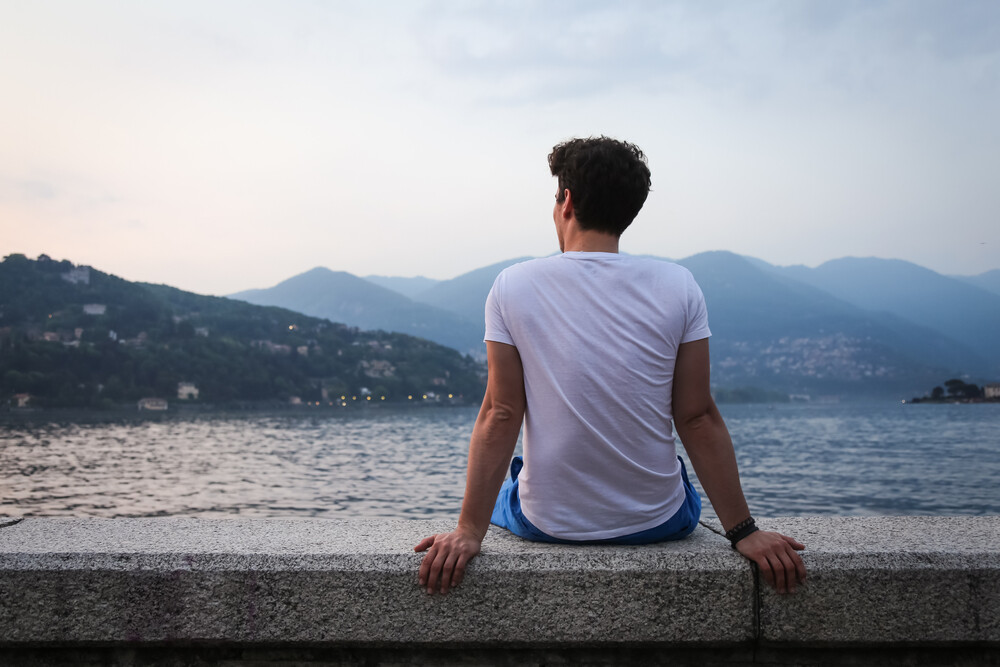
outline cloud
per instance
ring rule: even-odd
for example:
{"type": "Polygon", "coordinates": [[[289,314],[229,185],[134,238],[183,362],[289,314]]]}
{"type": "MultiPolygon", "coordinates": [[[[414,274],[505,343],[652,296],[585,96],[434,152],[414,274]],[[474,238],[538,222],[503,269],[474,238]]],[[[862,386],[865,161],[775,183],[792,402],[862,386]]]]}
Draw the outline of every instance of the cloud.
{"type": "MultiPolygon", "coordinates": [[[[937,88],[942,77],[976,95],[975,80],[993,80],[998,63],[1000,4],[992,2],[849,2],[827,3],[775,2],[753,3],[736,2],[692,3],[668,2],[568,3],[479,4],[433,3],[410,24],[411,39],[441,75],[476,92],[478,98],[491,102],[596,98],[615,92],[735,95],[752,100],[779,94],[791,87],[794,94],[821,88],[844,99],[852,95],[937,88]],[[961,70],[974,61],[971,82],[961,70]]],[[[981,85],[978,94],[996,99],[996,93],[981,85]]]]}

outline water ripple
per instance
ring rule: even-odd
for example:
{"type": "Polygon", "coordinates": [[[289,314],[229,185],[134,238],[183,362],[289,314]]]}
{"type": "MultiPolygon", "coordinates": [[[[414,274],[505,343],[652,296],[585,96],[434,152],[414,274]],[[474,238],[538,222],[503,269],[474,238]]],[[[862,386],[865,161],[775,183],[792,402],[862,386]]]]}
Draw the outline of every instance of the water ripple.
{"type": "MultiPolygon", "coordinates": [[[[156,419],[121,419],[113,422],[11,423],[0,425],[0,515],[39,516],[240,516],[424,518],[457,514],[463,497],[467,443],[477,412],[474,408],[396,410],[387,408],[343,413],[262,415],[166,416],[156,419]]],[[[1000,405],[790,405],[786,406],[722,406],[736,445],[745,493],[757,515],[1000,514],[1000,498],[995,481],[1000,477],[1000,405]]],[[[711,506],[705,502],[705,515],[712,516],[711,506]]]]}

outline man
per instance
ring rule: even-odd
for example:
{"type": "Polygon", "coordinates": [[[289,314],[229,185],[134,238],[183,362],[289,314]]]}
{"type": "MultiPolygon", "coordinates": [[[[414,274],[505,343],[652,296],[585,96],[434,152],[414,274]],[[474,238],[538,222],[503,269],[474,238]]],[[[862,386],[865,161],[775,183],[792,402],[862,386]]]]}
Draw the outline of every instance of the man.
{"type": "Polygon", "coordinates": [[[619,238],[643,206],[651,184],[644,154],[634,145],[602,137],[570,140],[556,146],[549,156],[550,171],[559,181],[553,215],[561,254],[511,266],[498,276],[486,304],[488,387],[471,438],[465,497],[456,530],[423,539],[414,549],[425,553],[418,580],[428,593],[445,592],[462,582],[468,561],[477,555],[491,521],[527,539],[539,541],[636,544],[683,538],[697,526],[701,502],[674,450],[673,427],[682,440],[696,472],[735,549],[758,565],[765,579],[780,592],[793,592],[806,576],[798,551],[805,547],[790,537],[756,529],[741,489],[732,441],[709,391],[709,330],[702,292],[686,269],[672,263],[618,254],[619,238]],[[510,459],[524,420],[524,458],[510,459]],[[503,481],[509,463],[512,477],[503,481]]]}

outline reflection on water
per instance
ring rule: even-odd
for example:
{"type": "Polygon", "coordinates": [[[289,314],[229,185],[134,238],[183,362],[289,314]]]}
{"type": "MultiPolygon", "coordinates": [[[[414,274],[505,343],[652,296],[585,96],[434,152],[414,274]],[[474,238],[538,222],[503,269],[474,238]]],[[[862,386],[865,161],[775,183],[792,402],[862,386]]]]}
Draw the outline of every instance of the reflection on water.
{"type": "MultiPolygon", "coordinates": [[[[753,512],[762,516],[821,515],[939,515],[1000,513],[1000,492],[995,480],[1000,476],[1000,405],[905,405],[873,404],[750,406],[722,406],[736,445],[744,489],[753,512]]],[[[709,506],[705,515],[714,516],[709,506]]]]}
{"type": "MultiPolygon", "coordinates": [[[[412,410],[377,409],[340,413],[237,416],[199,416],[70,423],[9,423],[0,425],[0,516],[150,516],[154,515],[376,517],[416,518],[458,514],[463,491],[467,444],[476,413],[474,407],[412,410]]],[[[754,513],[763,516],[819,514],[1000,514],[1000,405],[864,405],[788,406],[722,406],[736,445],[745,490],[754,513]]]]}
{"type": "Polygon", "coordinates": [[[315,417],[294,413],[278,416],[201,417],[110,423],[7,425],[0,433],[0,475],[4,480],[1,509],[14,506],[20,515],[152,516],[156,515],[357,516],[407,517],[454,511],[461,501],[465,454],[474,411],[466,408],[398,411],[368,410],[315,417]]]}

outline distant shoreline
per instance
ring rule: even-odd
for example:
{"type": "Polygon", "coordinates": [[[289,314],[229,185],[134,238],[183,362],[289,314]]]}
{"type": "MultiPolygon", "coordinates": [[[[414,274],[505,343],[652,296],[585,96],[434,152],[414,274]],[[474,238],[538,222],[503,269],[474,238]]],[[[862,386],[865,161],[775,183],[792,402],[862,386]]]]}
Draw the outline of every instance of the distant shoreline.
{"type": "Polygon", "coordinates": [[[359,402],[355,404],[323,406],[270,404],[258,405],[172,405],[166,410],[139,410],[133,405],[129,407],[125,405],[107,408],[57,407],[33,408],[15,408],[0,411],[0,424],[42,420],[47,421],[70,421],[83,420],[93,423],[117,421],[152,421],[196,417],[287,416],[326,416],[373,411],[421,410],[439,408],[470,408],[473,404],[465,402],[397,402],[380,403],[359,402]]]}
{"type": "MultiPolygon", "coordinates": [[[[277,417],[324,417],[371,412],[391,412],[436,409],[466,409],[479,407],[470,402],[392,401],[383,403],[359,402],[345,406],[333,405],[294,405],[275,403],[255,405],[198,405],[186,404],[172,405],[166,410],[139,410],[128,404],[109,408],[50,407],[0,409],[0,425],[41,421],[48,422],[73,422],[90,423],[164,421],[196,417],[229,418],[270,416],[277,417]]],[[[975,404],[1000,405],[999,399],[942,399],[918,398],[901,401],[903,405],[924,404],[936,405],[975,404]]],[[[733,405],[787,406],[838,405],[821,401],[807,402],[765,402],[719,401],[722,406],[733,405]]],[[[895,399],[887,399],[878,403],[900,403],[895,399]]]]}
{"type": "Polygon", "coordinates": [[[903,401],[908,404],[1000,404],[1000,399],[994,398],[944,398],[938,399],[926,397],[917,397],[903,401]]]}

